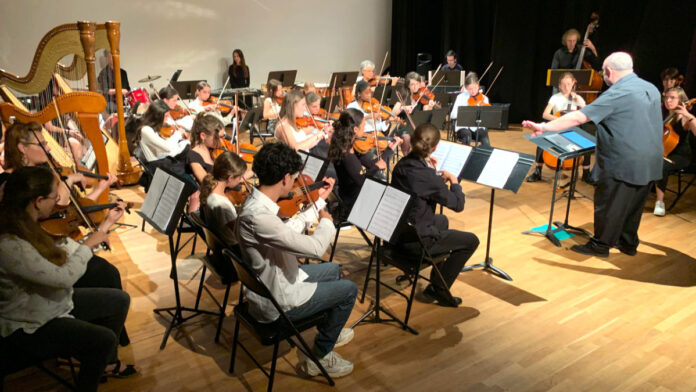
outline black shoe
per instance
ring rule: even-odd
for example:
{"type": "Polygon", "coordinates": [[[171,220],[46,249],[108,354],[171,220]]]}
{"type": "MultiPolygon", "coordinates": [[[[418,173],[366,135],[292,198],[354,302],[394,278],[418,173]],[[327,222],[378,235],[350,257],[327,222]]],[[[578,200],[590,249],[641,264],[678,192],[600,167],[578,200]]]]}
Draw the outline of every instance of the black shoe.
{"type": "Polygon", "coordinates": [[[583,172],[581,180],[586,183],[590,185],[596,185],[596,183],[591,177],[591,171],[588,169],[583,169],[583,172]]]}
{"type": "Polygon", "coordinates": [[[635,256],[637,253],[637,247],[633,247],[628,245],[623,245],[621,244],[616,247],[620,250],[620,252],[630,256],[635,256]]]}
{"type": "Polygon", "coordinates": [[[438,305],[448,307],[458,307],[462,302],[461,298],[452,296],[446,291],[435,289],[433,285],[429,285],[423,290],[423,294],[430,299],[437,301],[438,305]]]}
{"type": "Polygon", "coordinates": [[[571,250],[582,254],[600,257],[608,257],[609,253],[608,249],[604,249],[596,245],[590,241],[583,245],[572,245],[571,250]]]}
{"type": "Polygon", "coordinates": [[[535,170],[535,172],[526,178],[526,181],[529,182],[536,182],[541,180],[542,179],[541,174],[541,170],[535,170]]]}

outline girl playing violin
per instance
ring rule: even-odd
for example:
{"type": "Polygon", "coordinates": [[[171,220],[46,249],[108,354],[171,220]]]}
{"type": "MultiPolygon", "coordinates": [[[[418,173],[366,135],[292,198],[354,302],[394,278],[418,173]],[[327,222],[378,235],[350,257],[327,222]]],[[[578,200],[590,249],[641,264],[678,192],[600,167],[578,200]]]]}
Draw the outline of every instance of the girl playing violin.
{"type": "Polygon", "coordinates": [[[247,169],[246,163],[236,154],[230,151],[225,151],[216,158],[211,172],[204,177],[201,183],[201,207],[202,216],[206,224],[228,245],[237,244],[234,227],[237,216],[237,210],[225,193],[227,189],[234,188],[242,184],[245,180],[247,169]]]}
{"type": "Polygon", "coordinates": [[[280,111],[280,118],[275,128],[275,137],[280,141],[288,145],[295,150],[303,150],[308,151],[315,146],[322,140],[326,138],[326,134],[323,130],[313,129],[306,131],[298,128],[296,124],[296,118],[301,117],[305,114],[307,107],[306,100],[300,91],[290,91],[284,98],[280,111]]]}
{"type": "Polygon", "coordinates": [[[78,391],[96,391],[103,374],[119,377],[134,376],[139,370],[136,366],[123,364],[118,360],[117,339],[122,333],[130,302],[128,294],[117,288],[76,288],[77,284],[93,260],[92,248],[108,239],[108,228],[124,214],[122,208],[112,210],[96,232],[91,235],[80,244],[69,238],[57,240],[42,230],[38,221],[51,215],[59,198],[58,183],[50,169],[41,167],[21,167],[7,181],[0,208],[3,212],[0,218],[0,295],[3,299],[0,309],[0,335],[6,348],[13,353],[13,360],[22,363],[33,363],[37,360],[60,357],[75,357],[81,362],[77,383],[78,391]]]}
{"type": "Polygon", "coordinates": [[[136,128],[134,139],[134,144],[139,147],[139,153],[145,162],[152,162],[163,159],[167,157],[175,158],[185,150],[189,143],[185,138],[183,132],[178,130],[173,132],[171,136],[165,139],[160,134],[165,118],[166,113],[170,110],[169,106],[161,100],[157,100],[150,105],[138,124],[136,128]]]}
{"type": "MultiPolygon", "coordinates": [[[[558,83],[559,92],[551,96],[545,109],[542,115],[545,121],[551,121],[568,112],[581,109],[585,106],[585,102],[583,98],[574,92],[577,81],[571,72],[567,72],[560,76],[558,83]]],[[[536,153],[536,167],[534,173],[527,177],[526,182],[536,182],[542,179],[541,174],[543,167],[543,150],[537,146],[536,153]]],[[[582,165],[583,169],[582,180],[587,183],[591,183],[590,174],[590,154],[585,154],[582,159],[582,165]]]]}
{"type": "Polygon", "coordinates": [[[693,146],[690,147],[689,138],[692,144],[695,139],[693,137],[696,133],[696,125],[695,116],[689,112],[686,106],[688,99],[684,90],[680,87],[673,87],[667,89],[665,93],[664,105],[672,119],[668,123],[674,132],[679,135],[679,142],[672,152],[667,156],[663,163],[663,174],[662,179],[655,184],[656,196],[656,201],[654,209],[654,214],[658,216],[664,216],[666,212],[664,201],[664,191],[667,185],[669,175],[683,168],[688,167],[692,160],[692,150],[693,146]]]}
{"type": "Polygon", "coordinates": [[[283,100],[283,94],[282,83],[275,79],[268,80],[266,98],[264,99],[263,114],[263,119],[268,121],[267,130],[270,133],[274,133],[276,124],[280,111],[280,106],[283,100]]]}
{"type": "Polygon", "coordinates": [[[185,131],[190,131],[193,123],[193,116],[186,109],[181,107],[178,105],[180,97],[177,90],[169,86],[166,86],[159,90],[159,98],[166,103],[170,110],[165,116],[165,122],[173,127],[182,127],[185,131]],[[175,118],[171,112],[175,112],[179,118],[175,118]]]}
{"type": "Polygon", "coordinates": [[[466,144],[470,144],[473,139],[473,132],[477,132],[477,138],[480,143],[485,146],[490,146],[490,142],[486,128],[480,127],[462,127],[456,125],[457,114],[460,106],[486,106],[490,105],[488,97],[483,94],[480,88],[478,75],[474,72],[471,72],[466,75],[464,84],[454,103],[450,114],[457,138],[466,144]]]}
{"type": "MultiPolygon", "coordinates": [[[[348,109],[342,113],[334,124],[334,134],[328,152],[329,161],[335,166],[339,186],[338,191],[346,210],[341,211],[341,219],[346,217],[356,200],[366,177],[375,175],[386,168],[385,160],[381,159],[376,162],[370,161],[365,161],[365,170],[363,174],[363,162],[353,149],[353,144],[357,135],[362,134],[367,119],[362,112],[355,109],[348,109]]],[[[394,139],[382,155],[387,161],[392,157],[400,141],[394,139]]]]}
{"type": "Polygon", "coordinates": [[[214,162],[212,151],[220,149],[221,139],[224,135],[224,125],[216,116],[205,113],[199,113],[194,121],[191,134],[191,144],[192,148],[187,152],[187,173],[191,174],[196,180],[200,184],[206,175],[212,171],[214,162]]]}
{"type": "Polygon", "coordinates": [[[203,111],[214,111],[217,109],[216,105],[206,105],[205,103],[209,101],[211,89],[209,83],[202,81],[198,83],[196,91],[196,99],[188,104],[190,110],[194,111],[196,113],[203,111]]]}

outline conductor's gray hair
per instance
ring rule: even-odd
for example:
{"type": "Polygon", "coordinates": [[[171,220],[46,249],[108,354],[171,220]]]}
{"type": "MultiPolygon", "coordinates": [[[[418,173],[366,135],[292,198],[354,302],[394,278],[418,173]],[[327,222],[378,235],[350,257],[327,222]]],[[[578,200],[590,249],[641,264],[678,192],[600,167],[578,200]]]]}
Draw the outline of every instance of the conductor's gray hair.
{"type": "Polygon", "coordinates": [[[606,60],[606,66],[611,68],[616,71],[629,71],[633,70],[633,62],[631,57],[628,53],[622,52],[615,52],[608,56],[606,60]]]}

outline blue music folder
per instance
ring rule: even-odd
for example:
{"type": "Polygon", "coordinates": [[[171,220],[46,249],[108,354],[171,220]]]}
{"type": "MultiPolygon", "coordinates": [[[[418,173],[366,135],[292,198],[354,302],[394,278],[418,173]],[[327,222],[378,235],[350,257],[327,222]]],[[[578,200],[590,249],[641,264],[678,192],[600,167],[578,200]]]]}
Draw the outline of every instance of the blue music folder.
{"type": "Polygon", "coordinates": [[[568,131],[566,132],[562,132],[561,135],[582,148],[586,148],[595,147],[595,143],[588,139],[573,131],[568,131]]]}

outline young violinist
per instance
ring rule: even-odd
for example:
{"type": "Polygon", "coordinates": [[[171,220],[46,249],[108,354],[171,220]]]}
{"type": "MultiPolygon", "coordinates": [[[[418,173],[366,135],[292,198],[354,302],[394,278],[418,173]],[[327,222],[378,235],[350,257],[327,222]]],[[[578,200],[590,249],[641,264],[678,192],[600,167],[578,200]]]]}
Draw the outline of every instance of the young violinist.
{"type": "MultiPolygon", "coordinates": [[[[205,176],[212,171],[214,161],[213,152],[221,148],[221,137],[224,136],[224,126],[221,120],[216,116],[209,112],[199,112],[193,124],[191,134],[191,147],[186,153],[186,173],[193,178],[199,187],[205,176]]],[[[188,211],[190,212],[198,210],[199,204],[199,191],[193,193],[189,199],[188,211]]]]}
{"type": "Polygon", "coordinates": [[[267,130],[270,134],[275,132],[275,126],[279,116],[281,104],[284,96],[281,82],[275,79],[268,80],[266,95],[263,105],[263,119],[268,121],[267,130]]]}
{"type": "Polygon", "coordinates": [[[486,106],[490,105],[488,97],[484,95],[480,88],[478,75],[474,72],[471,72],[466,75],[464,84],[453,105],[450,115],[455,129],[455,133],[458,139],[462,140],[466,144],[470,144],[472,140],[478,139],[481,144],[485,146],[490,146],[490,141],[488,135],[487,129],[482,127],[464,127],[456,125],[458,110],[460,106],[486,106]],[[474,138],[473,132],[476,132],[476,138],[474,138]]]}
{"type": "Polygon", "coordinates": [[[170,110],[169,106],[160,100],[151,103],[137,127],[134,138],[134,144],[140,148],[139,155],[147,162],[152,162],[169,157],[175,158],[185,150],[189,144],[188,140],[185,140],[184,133],[179,130],[174,131],[171,136],[167,138],[163,138],[160,134],[166,115],[170,110]]]}
{"type": "MultiPolygon", "coordinates": [[[[334,124],[334,132],[328,152],[328,158],[335,168],[339,185],[338,192],[346,210],[340,212],[340,219],[346,218],[357,198],[365,178],[369,176],[373,176],[386,168],[386,162],[381,159],[376,162],[368,161],[363,173],[363,163],[354,150],[353,145],[357,135],[362,134],[365,125],[366,119],[362,112],[355,109],[348,109],[342,113],[334,124]]],[[[383,155],[388,160],[394,153],[399,144],[399,140],[394,140],[388,144],[387,151],[383,155]]]]}
{"type": "Polygon", "coordinates": [[[165,116],[165,122],[171,126],[176,127],[180,127],[187,131],[190,131],[193,124],[194,116],[188,112],[186,108],[179,106],[180,97],[176,89],[169,86],[166,86],[158,91],[159,98],[166,103],[170,110],[165,116]],[[175,119],[171,112],[176,112],[179,118],[175,119]]]}
{"type": "Polygon", "coordinates": [[[690,146],[689,138],[693,144],[696,133],[696,117],[690,113],[686,105],[688,98],[682,87],[671,87],[666,90],[664,98],[664,105],[667,111],[667,115],[672,117],[668,123],[667,123],[679,137],[679,142],[672,152],[667,156],[663,163],[662,179],[655,183],[656,197],[656,201],[654,209],[654,214],[658,216],[664,216],[666,212],[664,201],[664,192],[666,188],[669,175],[682,169],[689,166],[692,161],[692,156],[693,146],[690,146]]]}
{"type": "MultiPolygon", "coordinates": [[[[435,271],[431,272],[430,283],[422,293],[442,306],[457,307],[461,302],[460,298],[451,296],[449,290],[464,265],[479,245],[479,239],[472,233],[449,229],[447,217],[443,215],[434,213],[438,204],[460,213],[464,208],[465,197],[455,175],[446,171],[439,173],[434,169],[436,164],[430,156],[436,149],[440,139],[440,131],[430,123],[424,123],[417,127],[412,138],[412,152],[400,160],[394,168],[391,185],[407,193],[418,196],[408,213],[409,222],[413,224],[432,255],[451,254],[439,267],[444,282],[435,271]]],[[[413,243],[413,239],[397,239],[393,245],[420,252],[420,248],[413,243]]]]}
{"type": "Polygon", "coordinates": [[[229,66],[228,72],[230,88],[240,88],[249,87],[250,83],[250,79],[249,68],[246,64],[245,59],[243,52],[239,49],[235,49],[233,52],[233,64],[229,66]]]}
{"type": "Polygon", "coordinates": [[[275,127],[275,137],[280,141],[288,145],[295,150],[303,150],[308,151],[314,147],[322,140],[326,139],[326,133],[322,130],[308,128],[304,130],[298,127],[296,123],[296,119],[303,116],[307,109],[306,100],[300,91],[290,91],[284,98],[280,111],[280,118],[275,127]]]}
{"type": "Polygon", "coordinates": [[[207,106],[206,103],[210,100],[210,96],[211,90],[210,86],[206,81],[202,81],[198,83],[196,90],[196,98],[188,104],[189,109],[196,113],[203,111],[213,111],[217,110],[216,105],[208,104],[207,106]]]}
{"type": "Polygon", "coordinates": [[[0,206],[3,213],[0,217],[0,298],[0,336],[6,349],[13,354],[12,360],[18,363],[32,364],[39,360],[59,357],[76,358],[80,361],[77,389],[81,391],[96,391],[103,374],[122,378],[132,376],[140,372],[137,367],[119,362],[117,345],[129,308],[130,298],[126,292],[113,288],[76,288],[76,282],[85,272],[93,256],[92,248],[108,240],[108,228],[123,215],[123,209],[118,208],[111,211],[98,230],[80,244],[69,238],[58,240],[43,231],[38,221],[51,215],[60,196],[57,190],[58,183],[50,169],[42,167],[21,167],[9,177],[0,206]]]}
{"type": "MultiPolygon", "coordinates": [[[[572,73],[567,72],[560,76],[558,83],[559,92],[551,96],[545,109],[542,115],[543,119],[550,122],[568,112],[581,109],[586,105],[584,99],[573,91],[577,82],[572,73]]],[[[534,173],[527,177],[526,182],[536,182],[542,180],[541,173],[544,165],[543,156],[543,150],[537,146],[536,153],[536,165],[534,173]]],[[[591,183],[590,174],[590,156],[587,154],[583,156],[582,163],[583,172],[582,177],[582,182],[591,183]]]]}
{"type": "MultiPolygon", "coordinates": [[[[295,151],[283,143],[271,143],[263,146],[256,155],[253,164],[253,171],[258,175],[259,187],[253,189],[247,198],[238,217],[238,235],[240,247],[248,256],[253,268],[291,320],[299,320],[322,311],[328,311],[328,320],[317,326],[318,333],[314,341],[313,352],[331,377],[342,377],[352,372],[354,366],[333,350],[350,342],[354,336],[353,329],[344,327],[352,311],[357,293],[357,286],[351,281],[341,279],[341,267],[336,263],[300,264],[297,255],[322,256],[333,239],[336,230],[331,216],[324,208],[326,204],[325,200],[332,191],[334,180],[325,178],[326,185],[319,190],[317,200],[313,205],[286,221],[279,219],[277,201],[288,194],[295,186],[303,161],[295,151]],[[304,234],[305,229],[319,221],[311,235],[304,234]]],[[[247,291],[250,314],[260,322],[268,323],[278,319],[279,315],[266,299],[247,291]]],[[[298,351],[298,370],[310,377],[322,374],[314,362],[298,351]]]]}
{"type": "Polygon", "coordinates": [[[226,190],[240,186],[244,187],[245,175],[247,171],[247,165],[238,155],[231,151],[225,151],[216,158],[211,172],[206,175],[201,182],[200,196],[202,217],[208,226],[228,245],[237,244],[234,227],[237,216],[237,210],[226,194],[226,190]]]}

